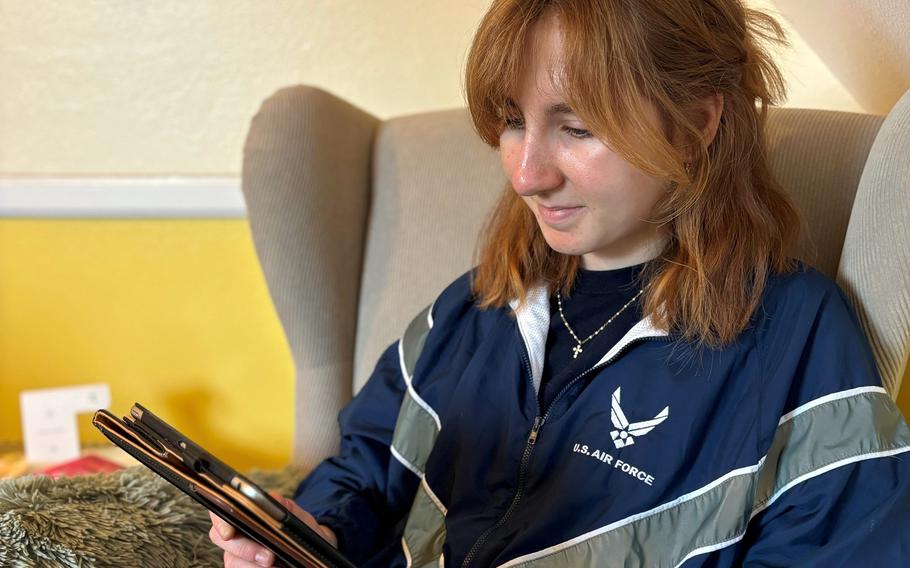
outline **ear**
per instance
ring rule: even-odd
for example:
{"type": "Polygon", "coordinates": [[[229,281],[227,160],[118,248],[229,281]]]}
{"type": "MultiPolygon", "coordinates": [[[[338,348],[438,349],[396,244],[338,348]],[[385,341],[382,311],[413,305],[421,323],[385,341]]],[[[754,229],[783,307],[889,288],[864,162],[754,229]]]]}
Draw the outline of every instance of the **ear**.
{"type": "Polygon", "coordinates": [[[718,93],[702,99],[697,109],[697,123],[703,135],[703,139],[706,147],[712,143],[715,137],[723,111],[724,105],[724,96],[718,93]]]}
{"type": "MultiPolygon", "coordinates": [[[[701,99],[690,111],[695,125],[700,131],[706,147],[712,143],[717,133],[724,106],[724,96],[718,93],[701,99]]],[[[693,159],[691,143],[687,143],[680,130],[674,129],[669,137],[673,145],[678,148],[684,161],[689,161],[693,159]]]]}

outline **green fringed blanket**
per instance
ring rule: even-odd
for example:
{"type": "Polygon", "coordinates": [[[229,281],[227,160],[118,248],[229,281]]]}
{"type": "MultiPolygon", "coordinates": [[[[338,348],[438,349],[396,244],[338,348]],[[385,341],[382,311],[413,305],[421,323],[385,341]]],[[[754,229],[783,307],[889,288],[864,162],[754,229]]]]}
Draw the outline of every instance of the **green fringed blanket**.
{"type": "MultiPolygon", "coordinates": [[[[223,566],[222,553],[207,538],[210,522],[207,510],[146,468],[137,466],[119,472],[54,480],[44,476],[32,476],[0,481],[0,567],[60,566],[92,568],[111,567],[165,567],[170,568],[223,566]]],[[[303,471],[289,468],[278,472],[252,472],[250,478],[264,487],[290,496],[303,476],[303,471]]]]}

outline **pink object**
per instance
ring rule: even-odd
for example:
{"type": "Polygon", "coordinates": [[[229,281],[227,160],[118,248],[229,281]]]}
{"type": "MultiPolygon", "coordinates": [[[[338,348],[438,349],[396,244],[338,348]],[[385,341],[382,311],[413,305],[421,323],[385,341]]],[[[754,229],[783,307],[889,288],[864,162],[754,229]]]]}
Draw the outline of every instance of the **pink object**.
{"type": "Polygon", "coordinates": [[[76,459],[42,469],[34,473],[50,475],[55,478],[63,476],[67,477],[97,473],[111,472],[123,469],[123,466],[102,457],[93,455],[88,455],[76,459]]]}

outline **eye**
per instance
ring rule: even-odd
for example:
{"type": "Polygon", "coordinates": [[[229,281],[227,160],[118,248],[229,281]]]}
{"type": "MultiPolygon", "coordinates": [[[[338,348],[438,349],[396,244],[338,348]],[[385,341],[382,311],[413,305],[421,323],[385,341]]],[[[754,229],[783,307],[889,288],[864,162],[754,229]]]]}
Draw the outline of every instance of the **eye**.
{"type": "Polygon", "coordinates": [[[580,139],[588,138],[592,136],[591,132],[585,129],[582,129],[565,126],[564,131],[568,133],[572,137],[580,139]]]}

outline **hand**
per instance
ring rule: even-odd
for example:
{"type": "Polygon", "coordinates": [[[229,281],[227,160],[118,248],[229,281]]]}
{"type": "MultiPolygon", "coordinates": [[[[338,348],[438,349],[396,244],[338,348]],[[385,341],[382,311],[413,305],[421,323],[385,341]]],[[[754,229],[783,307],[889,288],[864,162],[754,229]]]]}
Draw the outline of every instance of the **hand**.
{"type": "MultiPolygon", "coordinates": [[[[234,527],[220,518],[215,514],[210,512],[212,527],[209,532],[209,538],[213,543],[224,551],[224,564],[226,568],[241,568],[266,567],[273,566],[276,560],[274,553],[250,539],[239,535],[234,527]]],[[[280,502],[291,512],[328,541],[333,546],[337,548],[337,539],[333,531],[328,527],[319,524],[312,515],[301,508],[294,502],[273,491],[269,494],[280,502]]]]}

